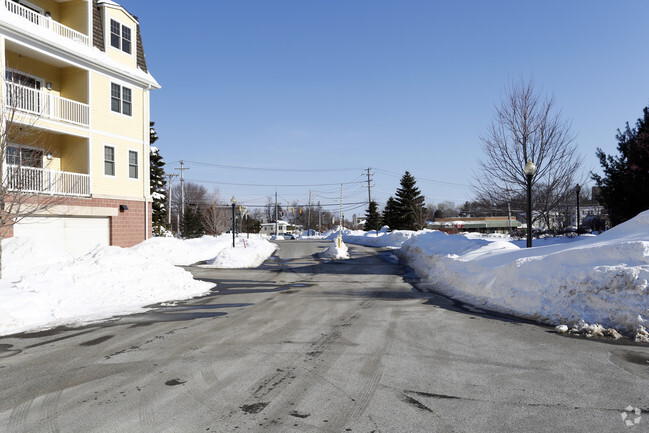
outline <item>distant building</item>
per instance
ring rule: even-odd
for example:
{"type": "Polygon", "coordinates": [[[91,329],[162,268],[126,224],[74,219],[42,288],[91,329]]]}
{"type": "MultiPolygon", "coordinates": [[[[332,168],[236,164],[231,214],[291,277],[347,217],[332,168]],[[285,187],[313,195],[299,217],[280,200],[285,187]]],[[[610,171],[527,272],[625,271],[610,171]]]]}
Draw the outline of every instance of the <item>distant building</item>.
{"type": "Polygon", "coordinates": [[[506,217],[471,217],[439,218],[432,222],[427,222],[427,228],[442,231],[449,233],[457,233],[461,231],[468,232],[479,232],[483,233],[500,232],[506,233],[510,230],[515,230],[521,227],[521,222],[513,218],[506,217]]]}
{"type": "Polygon", "coordinates": [[[297,234],[302,231],[302,225],[294,225],[288,222],[284,221],[278,221],[274,222],[265,223],[261,224],[260,234],[272,235],[297,234]],[[277,228],[277,234],[275,232],[277,228]]]}

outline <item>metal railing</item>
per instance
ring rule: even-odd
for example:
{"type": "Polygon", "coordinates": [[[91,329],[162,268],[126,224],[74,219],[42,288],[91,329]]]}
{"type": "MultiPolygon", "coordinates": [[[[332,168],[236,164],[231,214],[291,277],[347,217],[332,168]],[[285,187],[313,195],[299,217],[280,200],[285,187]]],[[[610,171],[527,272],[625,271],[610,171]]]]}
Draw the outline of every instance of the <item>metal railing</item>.
{"type": "Polygon", "coordinates": [[[11,0],[4,0],[3,3],[6,10],[13,14],[21,17],[26,21],[31,23],[37,26],[48,30],[57,35],[88,47],[90,46],[90,41],[88,36],[82,33],[68,27],[52,19],[51,17],[43,15],[33,10],[23,6],[11,0]]]}
{"type": "Polygon", "coordinates": [[[5,88],[5,107],[11,108],[58,121],[63,121],[83,126],[89,126],[89,105],[58,96],[45,91],[35,89],[14,83],[7,82],[5,88]]]}
{"type": "Polygon", "coordinates": [[[18,192],[26,193],[89,197],[91,194],[90,175],[86,174],[75,173],[39,168],[6,164],[4,168],[5,183],[8,190],[18,192]]]}

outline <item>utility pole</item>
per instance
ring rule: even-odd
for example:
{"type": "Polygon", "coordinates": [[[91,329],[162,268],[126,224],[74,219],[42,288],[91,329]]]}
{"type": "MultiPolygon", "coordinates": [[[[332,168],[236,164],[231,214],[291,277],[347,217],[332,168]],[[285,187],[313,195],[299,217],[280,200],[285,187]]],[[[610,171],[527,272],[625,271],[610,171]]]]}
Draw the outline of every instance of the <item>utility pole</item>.
{"type": "Polygon", "coordinates": [[[342,244],[342,240],[343,220],[343,184],[341,184],[340,205],[340,228],[338,240],[338,248],[341,248],[342,244]]]}
{"type": "Polygon", "coordinates": [[[175,168],[175,170],[180,170],[181,188],[181,211],[180,213],[183,220],[184,220],[185,206],[184,174],[184,170],[189,170],[189,168],[185,168],[184,165],[184,161],[180,161],[181,168],[175,168]]]}
{"type": "Polygon", "coordinates": [[[275,229],[275,236],[279,235],[278,234],[278,212],[277,203],[278,197],[277,190],[276,188],[275,197],[275,222],[276,220],[275,229]]]}
{"type": "Polygon", "coordinates": [[[319,234],[322,232],[321,221],[321,213],[322,209],[320,203],[320,201],[318,201],[318,232],[319,234]]]}
{"type": "Polygon", "coordinates": [[[172,189],[172,181],[173,177],[179,176],[176,174],[167,174],[165,175],[169,178],[168,187],[168,223],[171,228],[171,209],[172,189]]]}
{"type": "Polygon", "coordinates": [[[311,191],[310,189],[309,194],[308,208],[307,221],[307,236],[310,235],[310,226],[311,208],[311,191]]]}
{"type": "Polygon", "coordinates": [[[510,206],[511,199],[511,195],[509,190],[507,190],[508,198],[508,203],[507,201],[508,209],[508,221],[509,231],[510,237],[512,233],[511,214],[511,204],[510,206]]]}
{"type": "Polygon", "coordinates": [[[364,174],[368,175],[367,176],[367,180],[368,196],[368,204],[371,203],[371,177],[369,177],[375,174],[370,172],[370,168],[368,168],[364,174]]]}

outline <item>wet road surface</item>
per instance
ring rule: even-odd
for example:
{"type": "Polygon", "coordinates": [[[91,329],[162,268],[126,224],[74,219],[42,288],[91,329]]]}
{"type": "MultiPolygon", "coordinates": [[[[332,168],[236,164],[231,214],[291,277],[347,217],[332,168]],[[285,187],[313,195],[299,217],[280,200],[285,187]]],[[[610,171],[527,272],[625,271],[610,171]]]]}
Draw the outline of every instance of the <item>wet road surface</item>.
{"type": "Polygon", "coordinates": [[[329,242],[283,241],[277,254],[256,270],[221,270],[187,267],[196,277],[218,284],[211,296],[163,305],[145,313],[75,329],[64,328],[0,338],[0,432],[468,432],[530,432],[534,431],[609,432],[649,431],[649,349],[644,346],[561,336],[547,328],[487,313],[414,288],[408,271],[389,252],[350,245],[351,260],[336,262],[320,260],[313,255],[324,250],[329,242]],[[626,419],[640,418],[632,428],[625,425],[621,416],[627,406],[640,409],[640,416],[630,411],[626,419]]]}

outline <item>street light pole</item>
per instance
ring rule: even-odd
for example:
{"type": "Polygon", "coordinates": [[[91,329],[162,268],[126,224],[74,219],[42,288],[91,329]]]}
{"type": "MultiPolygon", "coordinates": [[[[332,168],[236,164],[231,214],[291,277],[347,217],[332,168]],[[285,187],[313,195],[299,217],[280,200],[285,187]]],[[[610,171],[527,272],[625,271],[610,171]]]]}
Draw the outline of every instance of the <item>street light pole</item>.
{"type": "Polygon", "coordinates": [[[577,235],[581,234],[580,233],[580,195],[581,185],[577,184],[575,189],[577,197],[577,235]]]}
{"type": "Polygon", "coordinates": [[[232,212],[232,247],[235,248],[235,231],[236,227],[235,216],[235,210],[236,200],[234,196],[233,196],[231,200],[232,212]]]}
{"type": "Polygon", "coordinates": [[[524,172],[526,176],[527,186],[527,238],[527,242],[526,247],[528,248],[532,247],[532,206],[531,202],[532,194],[532,179],[536,171],[536,167],[530,158],[528,160],[524,168],[524,172]]]}

